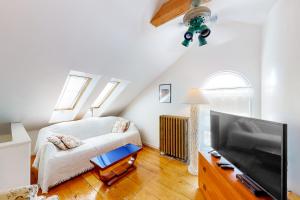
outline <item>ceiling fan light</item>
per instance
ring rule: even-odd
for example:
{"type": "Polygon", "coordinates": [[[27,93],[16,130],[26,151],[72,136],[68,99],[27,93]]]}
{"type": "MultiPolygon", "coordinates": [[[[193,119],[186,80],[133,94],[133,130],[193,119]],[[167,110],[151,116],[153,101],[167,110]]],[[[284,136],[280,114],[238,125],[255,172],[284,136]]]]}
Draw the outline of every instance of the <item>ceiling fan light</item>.
{"type": "Polygon", "coordinates": [[[189,32],[186,32],[184,36],[185,40],[192,40],[193,38],[193,33],[188,31],[189,32]]]}
{"type": "Polygon", "coordinates": [[[201,32],[201,36],[205,38],[207,38],[210,34],[211,33],[210,29],[205,29],[201,32]]]}
{"type": "Polygon", "coordinates": [[[209,36],[211,32],[207,25],[203,24],[202,26],[201,24],[200,31],[200,35],[205,38],[209,36]]]}
{"type": "Polygon", "coordinates": [[[207,44],[207,42],[205,38],[200,35],[199,36],[198,38],[199,42],[199,46],[203,46],[207,44]]]}
{"type": "Polygon", "coordinates": [[[192,40],[187,40],[185,39],[182,43],[183,46],[188,47],[191,41],[192,40]]]}

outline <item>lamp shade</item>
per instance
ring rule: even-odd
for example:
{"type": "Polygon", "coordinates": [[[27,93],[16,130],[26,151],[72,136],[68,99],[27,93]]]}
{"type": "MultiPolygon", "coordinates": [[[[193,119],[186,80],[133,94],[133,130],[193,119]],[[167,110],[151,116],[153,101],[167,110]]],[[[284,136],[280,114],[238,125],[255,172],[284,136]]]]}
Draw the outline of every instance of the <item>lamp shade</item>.
{"type": "Polygon", "coordinates": [[[184,101],[185,104],[206,104],[210,103],[208,101],[203,94],[200,89],[196,88],[191,88],[193,89],[189,89],[185,98],[184,101]]]}

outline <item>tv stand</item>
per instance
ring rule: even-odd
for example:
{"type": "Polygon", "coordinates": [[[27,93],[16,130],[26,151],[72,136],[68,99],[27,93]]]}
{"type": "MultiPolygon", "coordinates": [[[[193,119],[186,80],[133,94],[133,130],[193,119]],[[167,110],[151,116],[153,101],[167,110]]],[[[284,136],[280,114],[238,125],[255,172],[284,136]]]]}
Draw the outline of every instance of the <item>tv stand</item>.
{"type": "Polygon", "coordinates": [[[239,178],[246,178],[236,167],[234,170],[226,170],[219,167],[217,163],[221,160],[210,155],[209,150],[204,150],[199,152],[199,164],[198,169],[199,177],[198,182],[199,188],[202,192],[207,200],[267,200],[271,200],[272,198],[266,194],[261,193],[257,196],[249,189],[243,184],[239,180],[239,178]]]}

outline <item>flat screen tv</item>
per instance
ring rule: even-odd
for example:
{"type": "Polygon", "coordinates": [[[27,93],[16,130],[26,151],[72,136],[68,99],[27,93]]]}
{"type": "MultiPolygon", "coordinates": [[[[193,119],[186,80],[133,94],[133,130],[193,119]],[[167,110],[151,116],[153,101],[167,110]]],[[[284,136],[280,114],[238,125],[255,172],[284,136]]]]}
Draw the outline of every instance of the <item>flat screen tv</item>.
{"type": "Polygon", "coordinates": [[[287,200],[287,125],[285,124],[244,117],[211,111],[210,115],[211,125],[211,144],[213,148],[227,160],[238,168],[243,173],[252,179],[256,183],[261,186],[264,191],[269,194],[272,198],[280,200],[287,200]]]}

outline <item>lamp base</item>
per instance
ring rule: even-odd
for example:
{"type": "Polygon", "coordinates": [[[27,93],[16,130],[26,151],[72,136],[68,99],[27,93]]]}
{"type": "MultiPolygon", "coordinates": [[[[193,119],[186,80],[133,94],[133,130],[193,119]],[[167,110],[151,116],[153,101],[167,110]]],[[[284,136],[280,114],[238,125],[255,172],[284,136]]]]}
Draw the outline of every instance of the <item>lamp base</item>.
{"type": "Polygon", "coordinates": [[[189,165],[188,168],[188,172],[192,175],[197,176],[198,174],[198,169],[191,165],[189,165]]]}
{"type": "Polygon", "coordinates": [[[191,110],[190,117],[191,115],[190,122],[189,141],[189,163],[188,170],[190,174],[194,175],[198,175],[198,122],[199,116],[198,118],[199,112],[199,110],[197,105],[191,105],[191,110]]]}

